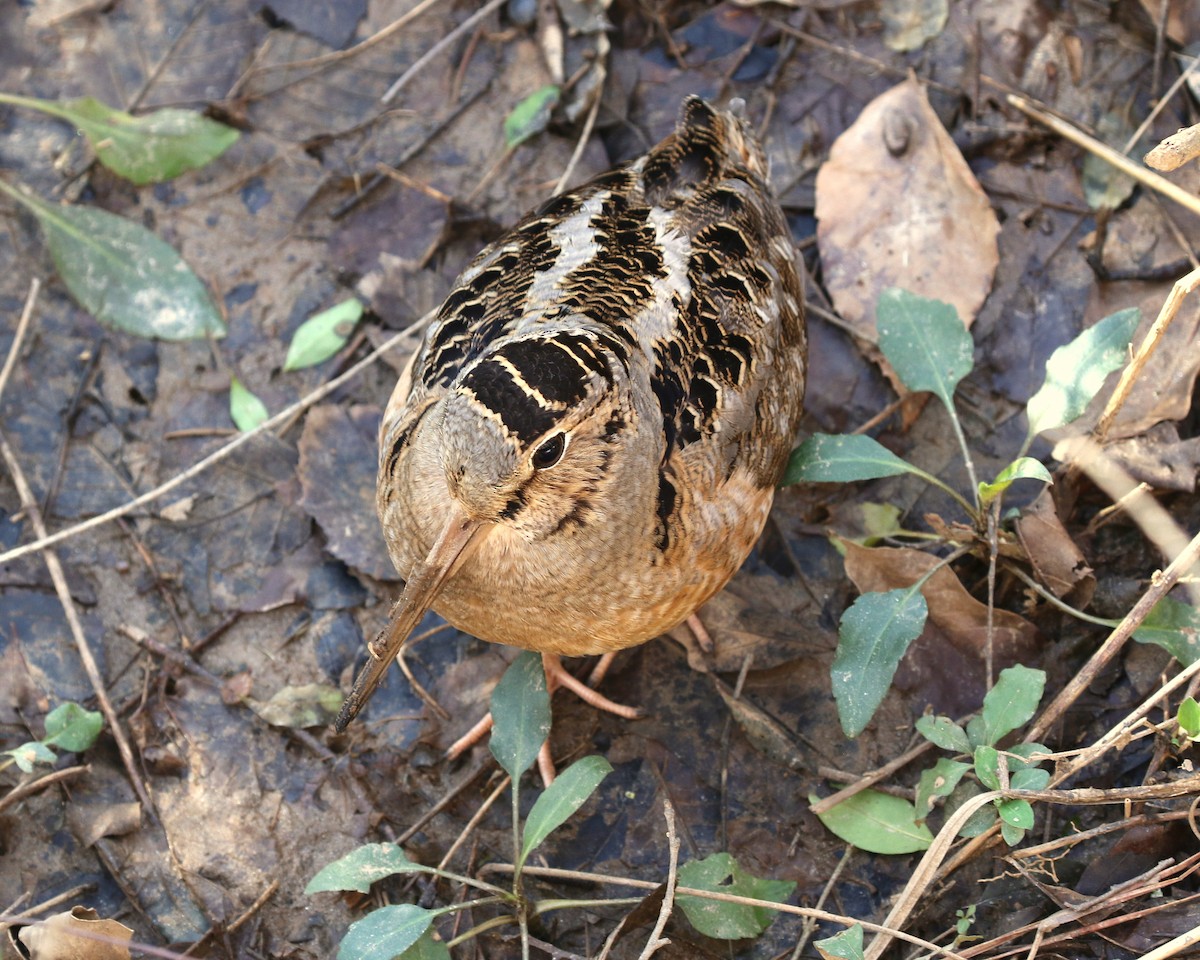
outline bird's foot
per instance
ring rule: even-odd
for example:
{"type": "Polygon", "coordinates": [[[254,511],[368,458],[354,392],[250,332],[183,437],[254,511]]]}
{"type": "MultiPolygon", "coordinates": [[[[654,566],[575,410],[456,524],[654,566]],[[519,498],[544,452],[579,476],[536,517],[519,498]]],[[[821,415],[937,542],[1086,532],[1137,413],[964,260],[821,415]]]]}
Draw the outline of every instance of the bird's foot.
{"type": "MultiPolygon", "coordinates": [[[[594,668],[587,684],[582,682],[564,668],[559,657],[553,654],[543,654],[543,666],[546,676],[548,693],[552,694],[560,686],[569,689],[591,706],[627,719],[638,719],[643,713],[637,708],[617,703],[595,691],[592,686],[603,678],[615,657],[615,653],[604,654],[594,668]]],[[[457,758],[485,737],[494,725],[490,711],[465,734],[451,745],[446,754],[449,759],[457,758]]],[[[555,772],[548,741],[543,745],[538,757],[538,765],[546,786],[554,780],[555,772]]]]}

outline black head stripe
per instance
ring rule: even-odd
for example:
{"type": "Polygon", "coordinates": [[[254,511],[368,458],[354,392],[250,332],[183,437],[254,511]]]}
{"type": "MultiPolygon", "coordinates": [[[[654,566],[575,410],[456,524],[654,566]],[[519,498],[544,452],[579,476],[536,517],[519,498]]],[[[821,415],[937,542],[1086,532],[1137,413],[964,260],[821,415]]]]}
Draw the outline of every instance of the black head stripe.
{"type": "Polygon", "coordinates": [[[525,444],[531,443],[552,427],[556,420],[555,412],[547,408],[532,394],[515,382],[512,370],[494,355],[477,363],[463,379],[462,386],[472,394],[477,402],[496,415],[507,430],[525,444]]]}
{"type": "Polygon", "coordinates": [[[518,385],[560,410],[578,403],[586,395],[590,370],[582,365],[573,352],[553,339],[526,339],[512,342],[501,348],[495,356],[504,358],[515,371],[514,376],[523,382],[518,385]]]}

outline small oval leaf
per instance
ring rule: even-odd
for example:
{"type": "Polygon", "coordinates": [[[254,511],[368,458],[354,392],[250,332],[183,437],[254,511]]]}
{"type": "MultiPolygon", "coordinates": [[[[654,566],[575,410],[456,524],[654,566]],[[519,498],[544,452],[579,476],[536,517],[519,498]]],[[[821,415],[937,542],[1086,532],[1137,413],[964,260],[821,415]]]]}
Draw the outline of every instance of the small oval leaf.
{"type": "Polygon", "coordinates": [[[507,147],[512,148],[544,130],[548,124],[554,107],[559,101],[561,91],[557,85],[550,84],[543,86],[526,97],[513,109],[504,122],[504,134],[507,147]]]}
{"type": "Polygon", "coordinates": [[[872,438],[861,435],[831,435],[818,433],[811,436],[792,452],[782,483],[786,485],[801,482],[850,482],[892,476],[915,470],[910,464],[893,454],[872,438]]]}
{"type": "Polygon", "coordinates": [[[1047,468],[1039,461],[1031,457],[1021,457],[1011,463],[1002,470],[992,482],[979,482],[980,501],[985,506],[990,503],[998,496],[1003,493],[1018,479],[1036,479],[1048,484],[1053,484],[1053,479],[1047,468]]]}
{"type": "Polygon", "coordinates": [[[523,864],[528,855],[542,843],[549,834],[569,818],[591,795],[599,784],[613,768],[605,758],[598,756],[590,756],[581,759],[557,776],[551,784],[538,798],[526,819],[518,865],[523,864]]]}
{"type": "Polygon", "coordinates": [[[237,377],[232,377],[230,389],[230,416],[240,432],[248,432],[269,418],[269,413],[266,407],[260,399],[245,387],[237,377]]]}
{"type": "Polygon", "coordinates": [[[365,894],[369,892],[372,884],[381,879],[400,873],[422,872],[425,868],[409,860],[402,849],[395,843],[376,843],[363,845],[321,869],[310,881],[304,891],[306,895],[324,892],[354,891],[365,894]]]}
{"type": "Polygon", "coordinates": [[[932,810],[936,799],[948,796],[971,768],[970,764],[941,757],[933,767],[922,772],[917,786],[915,805],[916,814],[923,819],[932,810]]]}
{"type": "Polygon", "coordinates": [[[825,960],[860,960],[864,957],[863,946],[863,929],[860,924],[856,923],[832,937],[814,941],[814,946],[825,960]]]}
{"type": "Polygon", "coordinates": [[[877,307],[877,322],[880,348],[906,387],[911,390],[933,392],[951,410],[954,388],[973,368],[973,341],[952,305],[895,288],[889,288],[880,295],[877,307]]]}
{"type": "Polygon", "coordinates": [[[929,741],[942,748],[957,753],[971,753],[971,745],[964,730],[949,717],[924,715],[915,722],[916,730],[929,741]]]}
{"type": "MultiPolygon", "coordinates": [[[[743,870],[730,853],[720,852],[698,861],[691,861],[678,868],[678,886],[781,903],[787,899],[795,888],[795,882],[759,878],[743,870]]],[[[708,900],[694,895],[678,894],[675,900],[694,927],[704,935],[718,939],[741,939],[759,936],[775,918],[777,912],[766,908],[708,900]]]]}
{"type": "Polygon", "coordinates": [[[550,704],[541,657],[530,651],[523,651],[508,668],[492,693],[491,708],[494,724],[489,748],[501,766],[515,781],[531,766],[549,733],[551,725],[550,704]]]}
{"type": "Polygon", "coordinates": [[[1135,307],[1114,313],[1099,321],[1067,344],[1056,349],[1047,360],[1045,382],[1027,403],[1028,431],[1030,437],[1066,425],[1082,415],[1091,399],[1097,394],[1109,373],[1123,365],[1128,358],[1128,348],[1140,320],[1140,311],[1135,307]]]}
{"type": "Polygon", "coordinates": [[[1183,665],[1188,667],[1200,657],[1200,612],[1196,608],[1167,596],[1161,599],[1150,611],[1139,628],[1134,633],[1132,638],[1139,642],[1155,644],[1165,649],[1183,665]]]}
{"type": "Polygon", "coordinates": [[[831,671],[832,686],[840,721],[847,736],[853,738],[864,730],[887,692],[900,660],[910,644],[923,630],[929,609],[920,590],[910,587],[879,593],[865,593],[844,613],[840,624],[838,649],[831,671]]]}
{"type": "Polygon", "coordinates": [[[1046,676],[1043,671],[1018,665],[1002,670],[993,687],[985,696],[981,714],[968,723],[967,734],[973,744],[993,746],[1009,733],[1027,723],[1033,716],[1043,693],[1046,676]]]}
{"type": "Polygon", "coordinates": [[[87,750],[95,741],[103,727],[103,714],[97,711],[90,711],[73,702],[63,702],[45,717],[45,736],[42,742],[48,746],[56,746],[66,751],[77,753],[87,750]]]}
{"type": "Polygon", "coordinates": [[[51,206],[26,193],[9,188],[5,191],[28,207],[39,220],[59,274],[74,299],[104,325],[143,336],[171,341],[224,336],[224,324],[206,289],[174,249],[137,223],[90,207],[51,206]]]}
{"type": "Polygon", "coordinates": [[[420,939],[430,926],[435,914],[413,904],[399,904],[378,908],[350,926],[339,947],[337,955],[338,960],[394,960],[420,939]]]}
{"type": "Polygon", "coordinates": [[[351,332],[363,313],[363,304],[356,298],[350,298],[305,320],[297,329],[289,346],[283,369],[289,371],[307,368],[321,363],[333,356],[344,346],[351,332]]]}
{"type": "Polygon", "coordinates": [[[914,806],[902,798],[868,788],[827,810],[818,817],[822,823],[839,838],[869,852],[883,854],[906,854],[927,849],[933,840],[933,835],[919,820],[914,806]]]}

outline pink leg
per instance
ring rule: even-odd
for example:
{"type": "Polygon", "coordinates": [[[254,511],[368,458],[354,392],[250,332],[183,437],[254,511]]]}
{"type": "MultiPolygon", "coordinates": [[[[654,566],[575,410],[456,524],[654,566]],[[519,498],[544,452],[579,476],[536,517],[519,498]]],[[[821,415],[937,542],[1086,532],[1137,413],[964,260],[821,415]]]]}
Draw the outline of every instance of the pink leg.
{"type": "Polygon", "coordinates": [[[693,634],[701,650],[706,653],[712,653],[715,649],[715,644],[711,636],[699,618],[697,613],[693,612],[687,619],[686,623],[693,634]]]}
{"type": "Polygon", "coordinates": [[[643,715],[639,709],[616,703],[598,693],[566,671],[557,655],[551,654],[543,654],[543,664],[547,680],[548,688],[551,692],[559,686],[568,688],[591,706],[627,719],[636,719],[643,715]]]}
{"type": "Polygon", "coordinates": [[[588,686],[593,688],[597,687],[606,675],[612,664],[615,660],[616,652],[614,651],[603,655],[597,662],[590,675],[587,682],[588,686]]]}
{"type": "Polygon", "coordinates": [[[555,768],[551,751],[549,738],[543,744],[539,752],[537,760],[544,787],[549,787],[554,781],[556,774],[555,768]]]}
{"type": "Polygon", "coordinates": [[[493,725],[493,719],[490,711],[466,733],[452,744],[447,751],[447,757],[452,760],[458,757],[481,740],[489,733],[493,725]]]}

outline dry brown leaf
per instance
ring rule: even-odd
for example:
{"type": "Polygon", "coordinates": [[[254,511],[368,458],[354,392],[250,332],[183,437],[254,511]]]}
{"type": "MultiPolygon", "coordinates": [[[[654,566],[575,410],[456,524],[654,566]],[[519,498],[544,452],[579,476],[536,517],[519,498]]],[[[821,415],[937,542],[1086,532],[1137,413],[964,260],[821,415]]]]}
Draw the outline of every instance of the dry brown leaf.
{"type": "Polygon", "coordinates": [[[126,836],[141,827],[141,803],[134,801],[120,803],[107,803],[95,804],[74,802],[67,807],[67,821],[76,838],[86,846],[90,846],[103,837],[126,836]]]}
{"type": "Polygon", "coordinates": [[[76,906],[68,912],[60,913],[37,925],[12,928],[11,936],[25,948],[25,954],[32,960],[130,960],[130,951],[126,945],[132,938],[133,930],[114,920],[102,918],[91,908],[76,906]]]}
{"type": "Polygon", "coordinates": [[[840,315],[861,338],[876,342],[875,308],[879,293],[894,286],[953,304],[968,328],[990,290],[997,263],[999,223],[974,175],[930,106],[922,85],[909,79],[869,103],[853,126],[836,140],[816,180],[816,210],[821,258],[826,286],[840,315]]]}
{"type": "Polygon", "coordinates": [[[1055,504],[1049,489],[1044,489],[1035,501],[1023,509],[1016,525],[1017,533],[1028,559],[1040,581],[1060,598],[1066,598],[1077,607],[1086,608],[1094,592],[1096,584],[1093,572],[1079,548],[1071,538],[1058,516],[1055,504]]]}

